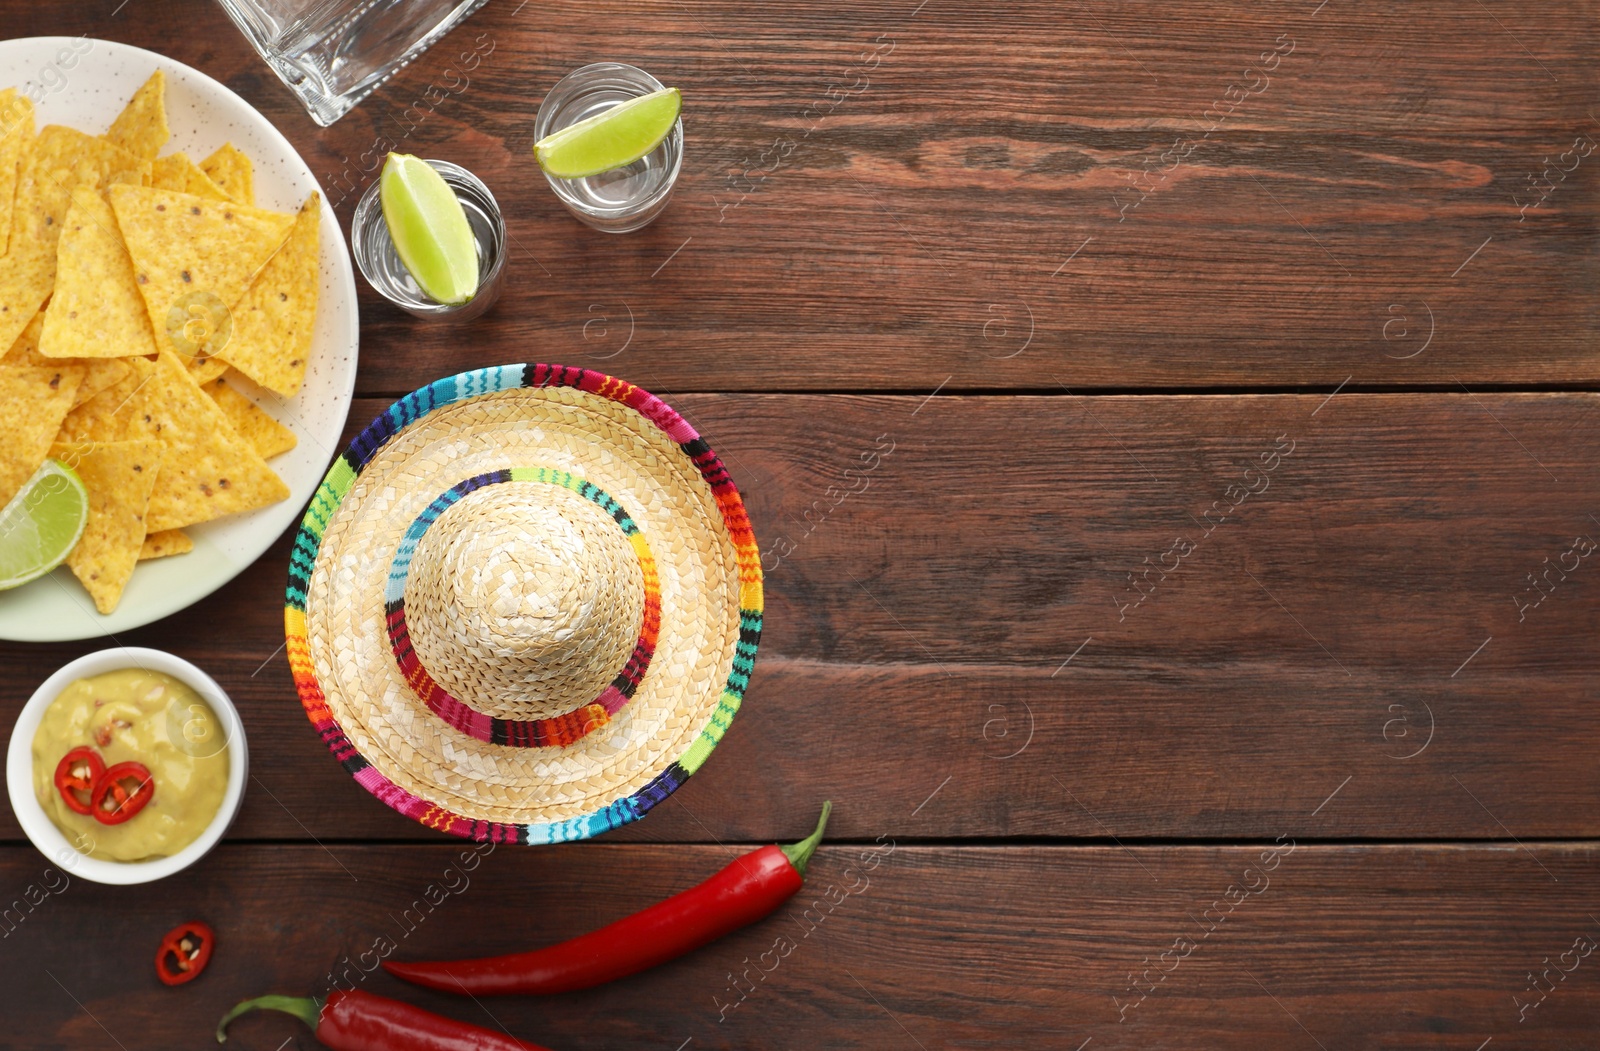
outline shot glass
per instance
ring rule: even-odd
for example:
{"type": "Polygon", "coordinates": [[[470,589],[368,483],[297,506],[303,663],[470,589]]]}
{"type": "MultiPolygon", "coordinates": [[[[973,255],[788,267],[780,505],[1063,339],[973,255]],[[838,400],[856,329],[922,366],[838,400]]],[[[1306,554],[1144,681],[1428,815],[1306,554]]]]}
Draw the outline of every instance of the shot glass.
{"type": "MultiPolygon", "coordinates": [[[[589,177],[569,180],[545,175],[555,194],[577,219],[598,230],[614,234],[638,230],[656,219],[667,205],[682,165],[683,133],[681,118],[664,141],[646,156],[628,166],[589,177]]],[[[564,76],[544,99],[537,113],[534,132],[535,141],[626,101],[662,89],[664,85],[643,70],[623,63],[605,62],[584,66],[564,76]]]]}
{"type": "Polygon", "coordinates": [[[417,317],[463,321],[478,317],[492,306],[503,288],[507,233],[501,210],[485,184],[466,169],[446,161],[429,159],[425,162],[442,176],[462,205],[474,235],[478,257],[480,278],[478,290],[470,300],[461,304],[443,304],[425,295],[403,262],[394,246],[382,211],[379,180],[374,180],[361,197],[352,219],[351,240],[356,263],[369,284],[391,302],[417,317]]]}

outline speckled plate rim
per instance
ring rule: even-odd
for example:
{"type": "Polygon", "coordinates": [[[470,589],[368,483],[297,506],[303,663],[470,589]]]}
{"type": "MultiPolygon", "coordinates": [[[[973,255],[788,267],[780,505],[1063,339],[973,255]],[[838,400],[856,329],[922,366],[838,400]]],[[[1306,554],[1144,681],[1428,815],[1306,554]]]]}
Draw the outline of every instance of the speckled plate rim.
{"type": "Polygon", "coordinates": [[[637,820],[683,784],[702,765],[725,734],[742,703],[753,667],[763,623],[764,603],[760,555],[741,496],[719,457],[684,418],[649,392],[603,373],[560,365],[528,363],[482,368],[440,379],[395,402],[360,433],[333,464],[306,513],[291,553],[285,609],[286,650],[296,688],[310,721],[341,765],[367,790],[395,810],[435,830],[478,841],[544,844],[582,840],[637,820]],[[316,674],[307,636],[306,615],[307,594],[326,526],[365,466],[381,448],[431,412],[454,403],[505,389],[571,387],[626,405],[662,430],[689,458],[711,490],[735,549],[738,573],[740,629],[734,655],[717,704],[685,752],[642,787],[590,813],[558,821],[514,825],[465,817],[417,796],[384,777],[353,745],[332,713],[316,674]]]}
{"type": "Polygon", "coordinates": [[[0,83],[36,97],[36,126],[59,122],[96,134],[106,130],[133,92],[159,67],[166,73],[169,121],[173,135],[162,154],[182,150],[197,162],[230,140],[255,161],[255,191],[262,207],[294,212],[313,190],[322,194],[319,302],[305,384],[292,400],[240,381],[237,388],[296,434],[298,446],[269,462],[290,488],[290,498],[266,508],[186,528],[196,547],[190,554],[143,562],[134,573],[115,612],[102,616],[65,566],[21,588],[0,592],[0,639],[33,642],[97,638],[132,630],[177,612],[213,593],[258,559],[298,518],[336,452],[353,397],[359,341],[357,295],[352,262],[337,218],[316,177],[287,139],[262,115],[225,85],[181,62],[141,48],[88,37],[35,37],[0,41],[0,83]]]}

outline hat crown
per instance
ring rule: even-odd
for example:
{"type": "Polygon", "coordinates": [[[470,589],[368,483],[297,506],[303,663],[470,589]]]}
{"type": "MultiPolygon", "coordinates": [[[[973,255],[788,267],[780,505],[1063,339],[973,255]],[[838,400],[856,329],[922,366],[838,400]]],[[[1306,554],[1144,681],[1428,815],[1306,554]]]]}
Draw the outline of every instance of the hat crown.
{"type": "Polygon", "coordinates": [[[434,680],[461,702],[485,715],[508,720],[550,719],[596,698],[628,662],[640,630],[644,591],[640,564],[627,538],[604,510],[570,490],[546,484],[514,482],[473,491],[444,511],[417,543],[404,593],[411,645],[434,680]]]}

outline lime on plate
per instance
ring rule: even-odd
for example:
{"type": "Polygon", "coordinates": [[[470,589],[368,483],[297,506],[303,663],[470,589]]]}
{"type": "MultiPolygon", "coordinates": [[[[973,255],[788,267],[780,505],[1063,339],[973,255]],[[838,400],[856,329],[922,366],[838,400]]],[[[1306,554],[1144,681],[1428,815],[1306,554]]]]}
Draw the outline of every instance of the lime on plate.
{"type": "Polygon", "coordinates": [[[89,513],[88,495],[83,483],[71,468],[56,460],[47,459],[0,512],[0,590],[16,587],[44,575],[63,562],[81,537],[89,513]]]}
{"type": "Polygon", "coordinates": [[[413,156],[390,152],[380,178],[380,196],[383,215],[391,237],[400,258],[424,294],[440,303],[455,305],[470,301],[479,287],[479,269],[476,239],[461,203],[443,177],[425,161],[413,156]]]}
{"type": "Polygon", "coordinates": [[[557,178],[573,179],[587,177],[629,165],[652,152],[672,130],[681,112],[681,94],[678,88],[667,88],[625,101],[603,112],[548,135],[534,145],[535,156],[544,171],[557,178]]]}

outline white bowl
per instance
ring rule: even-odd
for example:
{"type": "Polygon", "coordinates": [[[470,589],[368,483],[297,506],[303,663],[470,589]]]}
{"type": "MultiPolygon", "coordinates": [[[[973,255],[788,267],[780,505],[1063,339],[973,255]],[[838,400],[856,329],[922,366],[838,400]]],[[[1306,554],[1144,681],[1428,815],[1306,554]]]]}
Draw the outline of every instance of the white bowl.
{"type": "Polygon", "coordinates": [[[167,652],[142,647],[120,647],[93,652],[66,664],[42,683],[22,709],[12,733],[7,756],[7,784],[11,805],[24,832],[38,849],[72,875],[101,884],[129,885],[157,880],[183,870],[204,856],[217,844],[239,810],[248,769],[248,749],[241,721],[232,700],[212,678],[190,663],[167,652]],[[208,703],[223,725],[230,764],[227,786],[218,811],[201,835],[176,855],[137,862],[121,862],[91,858],[80,853],[49,818],[33,792],[32,742],[46,709],[73,680],[132,667],[164,673],[189,685],[208,703]]]}

